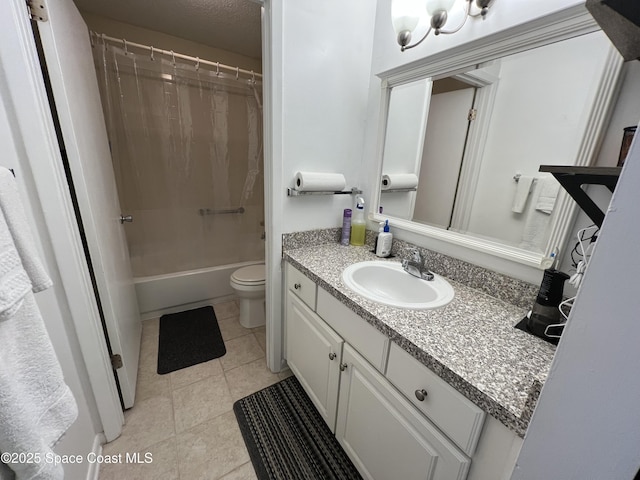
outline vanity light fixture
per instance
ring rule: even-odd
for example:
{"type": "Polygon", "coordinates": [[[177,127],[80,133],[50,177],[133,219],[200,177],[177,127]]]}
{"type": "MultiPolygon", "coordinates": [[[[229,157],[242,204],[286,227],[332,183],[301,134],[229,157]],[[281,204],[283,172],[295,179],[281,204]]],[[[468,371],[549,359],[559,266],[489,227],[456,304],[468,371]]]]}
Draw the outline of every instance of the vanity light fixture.
{"type": "Polygon", "coordinates": [[[397,35],[397,39],[402,51],[417,46],[425,40],[433,29],[434,35],[456,33],[463,27],[469,17],[479,17],[484,18],[494,0],[458,0],[464,2],[464,17],[460,25],[451,30],[443,30],[448,18],[449,13],[457,0],[392,0],[392,21],[394,29],[397,35]],[[414,44],[410,45],[412,34],[423,15],[423,9],[425,9],[430,18],[430,26],[422,38],[414,44]],[[478,11],[472,12],[472,2],[476,5],[478,11]]]}

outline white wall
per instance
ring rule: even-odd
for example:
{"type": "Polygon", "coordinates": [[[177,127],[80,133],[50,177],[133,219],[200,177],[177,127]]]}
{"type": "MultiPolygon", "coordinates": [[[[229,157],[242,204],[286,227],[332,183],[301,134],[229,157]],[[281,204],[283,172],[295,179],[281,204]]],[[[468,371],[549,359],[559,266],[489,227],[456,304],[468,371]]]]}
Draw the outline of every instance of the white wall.
{"type": "MultiPolygon", "coordinates": [[[[273,3],[273,14],[281,16],[281,58],[274,75],[280,75],[281,105],[276,107],[281,118],[281,128],[273,132],[275,138],[281,142],[281,158],[272,160],[282,163],[281,187],[273,194],[286,196],[286,187],[292,187],[295,173],[302,170],[344,173],[348,188],[359,184],[369,84],[375,4],[366,0],[345,2],[338,0],[318,2],[305,0],[273,3]]],[[[284,233],[320,228],[341,226],[342,210],[352,206],[353,198],[349,196],[285,197],[282,210],[284,233]]]]}
{"type": "MultiPolygon", "coordinates": [[[[16,124],[8,94],[4,88],[0,87],[0,144],[3,150],[1,163],[3,167],[14,169],[17,182],[30,226],[39,252],[54,283],[54,287],[34,295],[40,310],[63,371],[66,382],[72,391],[78,405],[79,412],[78,419],[53,450],[60,455],[85,455],[93,449],[97,434],[102,431],[93,395],[75,331],[71,318],[62,283],[44,223],[43,213],[28,165],[25,160],[25,154],[19,132],[10,126],[16,124]]],[[[89,467],[87,463],[65,466],[65,473],[68,478],[86,478],[89,467]]],[[[0,70],[0,80],[3,75],[0,70]]],[[[4,83],[1,79],[0,86],[4,83]]]]}
{"type": "Polygon", "coordinates": [[[268,363],[271,369],[280,369],[282,332],[281,257],[281,233],[341,226],[343,209],[352,208],[354,199],[351,195],[286,197],[286,189],[293,186],[293,177],[297,171],[339,172],[345,175],[348,187],[361,186],[362,151],[367,113],[373,32],[376,4],[368,0],[340,1],[289,0],[285,2],[266,0],[263,12],[263,72],[265,76],[265,185],[267,224],[271,229],[267,233],[267,273],[268,363]]]}
{"type": "MultiPolygon", "coordinates": [[[[632,479],[640,466],[640,411],[638,404],[640,385],[637,368],[640,363],[640,323],[637,318],[640,307],[637,273],[640,269],[640,256],[637,251],[640,228],[637,205],[640,200],[640,141],[637,137],[627,160],[609,209],[593,256],[577,298],[532,419],[512,479],[521,480],[550,478],[561,479],[632,479]]],[[[636,87],[636,96],[640,95],[640,88],[636,87]]]]}

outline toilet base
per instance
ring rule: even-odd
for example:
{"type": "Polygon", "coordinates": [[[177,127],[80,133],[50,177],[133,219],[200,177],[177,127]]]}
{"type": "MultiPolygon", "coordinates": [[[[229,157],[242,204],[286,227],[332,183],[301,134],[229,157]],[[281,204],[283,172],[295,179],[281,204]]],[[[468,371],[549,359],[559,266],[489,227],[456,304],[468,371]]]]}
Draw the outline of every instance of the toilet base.
{"type": "Polygon", "coordinates": [[[253,328],[262,326],[266,324],[265,309],[265,300],[263,296],[262,298],[253,299],[240,298],[239,303],[240,307],[239,322],[245,328],[253,328]]]}

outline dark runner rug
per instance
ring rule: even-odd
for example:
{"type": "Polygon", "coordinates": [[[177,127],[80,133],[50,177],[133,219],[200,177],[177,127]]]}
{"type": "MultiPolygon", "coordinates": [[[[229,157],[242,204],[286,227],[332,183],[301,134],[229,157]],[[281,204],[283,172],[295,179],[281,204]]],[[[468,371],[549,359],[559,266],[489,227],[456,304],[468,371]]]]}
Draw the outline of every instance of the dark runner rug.
{"type": "Polygon", "coordinates": [[[226,355],[226,350],[213,307],[208,306],[200,308],[177,313],[164,315],[160,318],[159,342],[157,374],[165,374],[226,355]]]}
{"type": "Polygon", "coordinates": [[[253,465],[259,480],[330,479],[341,479],[348,480],[361,479],[360,475],[322,418],[296,378],[292,376],[276,384],[237,401],[234,405],[234,411],[253,465]]]}

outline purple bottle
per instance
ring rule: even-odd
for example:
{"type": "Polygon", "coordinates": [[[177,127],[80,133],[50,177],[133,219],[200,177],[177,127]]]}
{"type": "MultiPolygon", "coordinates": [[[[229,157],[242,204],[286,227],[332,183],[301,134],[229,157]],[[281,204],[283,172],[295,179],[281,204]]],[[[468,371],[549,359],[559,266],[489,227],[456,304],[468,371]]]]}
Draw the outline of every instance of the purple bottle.
{"type": "Polygon", "coordinates": [[[342,230],[341,241],[340,240],[341,245],[347,246],[349,245],[351,224],[352,210],[350,209],[344,209],[342,230]]]}

